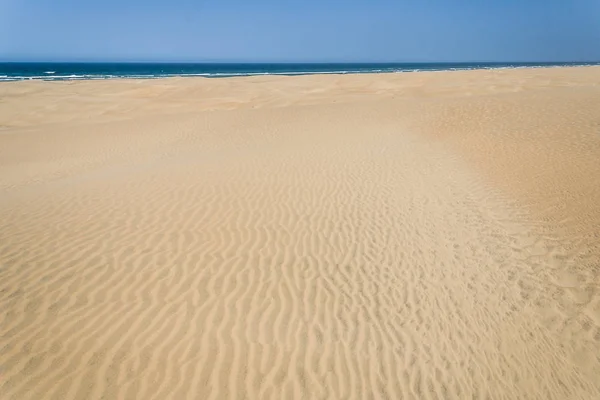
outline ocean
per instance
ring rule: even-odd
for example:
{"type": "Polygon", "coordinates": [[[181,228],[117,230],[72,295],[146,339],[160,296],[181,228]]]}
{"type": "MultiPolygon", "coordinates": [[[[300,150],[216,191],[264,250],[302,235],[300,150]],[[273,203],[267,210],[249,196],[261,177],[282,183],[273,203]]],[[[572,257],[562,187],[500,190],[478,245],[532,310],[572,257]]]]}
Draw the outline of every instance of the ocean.
{"type": "Polygon", "coordinates": [[[352,73],[383,73],[454,70],[543,67],[590,65],[599,65],[600,63],[554,63],[550,62],[542,63],[321,63],[317,64],[299,63],[136,63],[31,63],[12,62],[8,63],[0,63],[0,81],[37,80],[49,80],[47,81],[128,78],[149,79],[167,77],[192,77],[196,76],[214,78],[223,77],[265,75],[345,74],[352,73]]]}

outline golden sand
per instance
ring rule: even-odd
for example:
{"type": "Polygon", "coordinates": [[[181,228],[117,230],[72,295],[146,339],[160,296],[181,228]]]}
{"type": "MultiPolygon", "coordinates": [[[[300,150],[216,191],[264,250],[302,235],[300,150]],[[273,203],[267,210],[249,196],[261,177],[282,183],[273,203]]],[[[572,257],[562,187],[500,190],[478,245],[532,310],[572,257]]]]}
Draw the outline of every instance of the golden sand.
{"type": "Polygon", "coordinates": [[[600,67],[565,68],[363,75],[4,83],[0,87],[0,399],[546,399],[600,399],[600,67]]]}

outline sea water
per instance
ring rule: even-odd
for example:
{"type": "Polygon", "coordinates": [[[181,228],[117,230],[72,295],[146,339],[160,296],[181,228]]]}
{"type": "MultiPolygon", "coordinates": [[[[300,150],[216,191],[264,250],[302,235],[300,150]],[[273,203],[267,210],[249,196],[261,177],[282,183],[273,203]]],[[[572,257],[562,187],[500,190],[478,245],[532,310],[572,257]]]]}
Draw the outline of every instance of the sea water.
{"type": "Polygon", "coordinates": [[[130,78],[147,79],[167,77],[191,77],[196,76],[213,78],[224,77],[265,75],[345,74],[352,73],[385,73],[427,71],[542,67],[574,66],[585,65],[600,65],[600,63],[440,63],[33,63],[7,62],[0,64],[0,81],[33,80],[73,80],[130,78]]]}

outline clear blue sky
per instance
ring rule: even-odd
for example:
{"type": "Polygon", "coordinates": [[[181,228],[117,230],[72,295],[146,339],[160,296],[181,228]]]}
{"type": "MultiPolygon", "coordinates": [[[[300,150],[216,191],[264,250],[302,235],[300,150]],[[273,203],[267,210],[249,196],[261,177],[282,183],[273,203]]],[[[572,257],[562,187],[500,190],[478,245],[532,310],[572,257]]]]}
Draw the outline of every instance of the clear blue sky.
{"type": "Polygon", "coordinates": [[[359,62],[460,61],[600,61],[600,0],[280,0],[0,0],[0,60],[85,61],[205,61],[359,62]]]}

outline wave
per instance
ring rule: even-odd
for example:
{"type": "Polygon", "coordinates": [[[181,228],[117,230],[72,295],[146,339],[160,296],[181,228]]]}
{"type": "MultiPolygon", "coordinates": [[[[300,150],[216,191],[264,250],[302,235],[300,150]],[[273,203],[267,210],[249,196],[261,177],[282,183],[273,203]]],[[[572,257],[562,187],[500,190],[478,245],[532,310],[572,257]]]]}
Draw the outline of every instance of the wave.
{"type": "Polygon", "coordinates": [[[288,76],[303,75],[326,74],[339,74],[362,73],[383,72],[377,71],[351,70],[353,71],[305,71],[283,72],[218,72],[196,73],[181,73],[159,74],[88,74],[54,75],[50,76],[46,75],[38,75],[24,76],[20,75],[8,76],[0,76],[0,80],[5,81],[42,80],[50,81],[67,80],[92,80],[115,79],[153,79],[183,77],[232,77],[255,76],[282,75],[288,76]]]}

